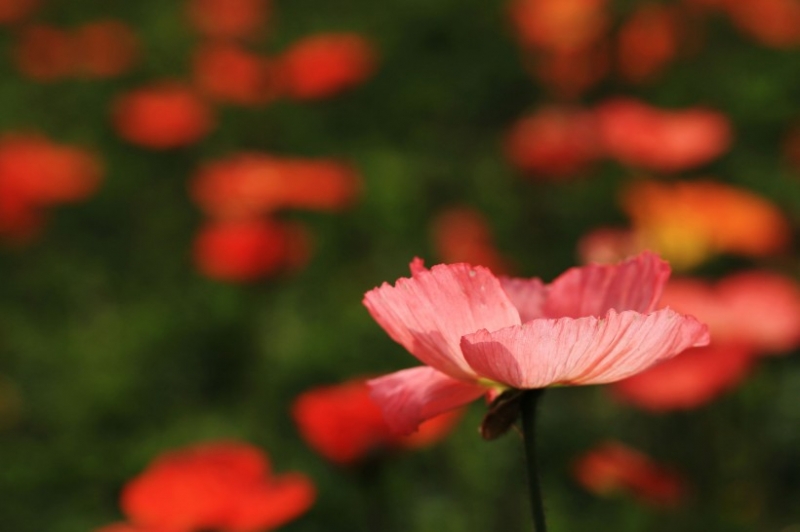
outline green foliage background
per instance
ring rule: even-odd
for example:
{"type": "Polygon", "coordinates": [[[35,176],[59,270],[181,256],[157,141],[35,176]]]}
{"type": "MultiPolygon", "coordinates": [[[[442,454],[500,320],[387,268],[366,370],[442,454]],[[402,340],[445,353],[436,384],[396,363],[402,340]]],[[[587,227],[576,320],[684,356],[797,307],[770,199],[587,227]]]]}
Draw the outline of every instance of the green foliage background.
{"type": "MultiPolygon", "coordinates": [[[[282,101],[262,110],[223,108],[218,129],[197,147],[155,154],[123,143],[110,130],[107,104],[116,93],[153,78],[189,76],[191,48],[198,38],[185,25],[181,2],[51,1],[41,10],[40,19],[67,26],[105,16],[121,17],[139,32],[147,48],[143,64],[128,76],[112,81],[71,81],[40,85],[20,77],[9,58],[14,32],[0,31],[0,131],[39,130],[56,140],[92,146],[104,157],[108,175],[99,193],[88,202],[56,210],[42,239],[23,249],[0,249],[0,392],[18,401],[0,414],[0,529],[18,532],[84,532],[121,518],[116,501],[122,485],[166,449],[212,439],[242,439],[266,448],[278,471],[306,471],[318,485],[319,500],[307,515],[283,528],[294,532],[371,530],[421,532],[529,529],[520,439],[514,434],[487,444],[475,432],[483,410],[476,403],[452,437],[434,449],[394,456],[366,489],[361,477],[328,464],[303,444],[287,412],[295,396],[309,387],[406,367],[415,362],[370,319],[360,302],[365,290],[407,274],[407,262],[416,254],[436,263],[429,223],[439,210],[455,204],[469,204],[487,214],[502,252],[517,262],[521,273],[550,279],[576,262],[574,247],[579,236],[597,225],[623,222],[614,197],[627,171],[608,163],[586,178],[559,184],[531,182],[514,171],[502,157],[501,137],[514,119],[546,100],[543,91],[524,73],[519,50],[510,35],[503,1],[395,0],[276,1],[274,31],[262,51],[278,51],[301,36],[324,31],[357,31],[376,42],[381,58],[378,74],[364,86],[334,99],[307,103],[282,101]],[[197,276],[190,260],[190,244],[202,218],[187,197],[187,182],[200,162],[243,148],[288,155],[337,157],[354,162],[366,181],[363,197],[354,208],[341,214],[285,213],[309,226],[315,238],[314,257],[305,271],[249,285],[226,285],[197,276]]],[[[747,383],[709,406],[689,413],[649,416],[612,401],[601,387],[551,390],[545,397],[541,423],[543,483],[552,531],[800,531],[800,358],[767,358],[747,383]],[[652,510],[626,499],[599,500],[581,490],[569,476],[570,460],[600,440],[623,440],[684,471],[694,486],[686,506],[671,512],[652,510]]],[[[589,104],[612,94],[634,95],[661,106],[711,105],[729,115],[737,136],[732,150],[699,173],[751,188],[779,205],[796,226],[800,218],[800,181],[781,160],[779,143],[790,123],[800,117],[800,50],[778,51],[761,46],[735,32],[726,20],[713,17],[702,52],[671,66],[660,83],[641,89],[610,79],[586,97],[589,104]]],[[[699,273],[719,274],[752,264],[723,257],[699,273]]],[[[796,256],[773,261],[769,267],[797,276],[796,256]]],[[[622,15],[637,3],[629,0],[613,6],[622,15]]]]}

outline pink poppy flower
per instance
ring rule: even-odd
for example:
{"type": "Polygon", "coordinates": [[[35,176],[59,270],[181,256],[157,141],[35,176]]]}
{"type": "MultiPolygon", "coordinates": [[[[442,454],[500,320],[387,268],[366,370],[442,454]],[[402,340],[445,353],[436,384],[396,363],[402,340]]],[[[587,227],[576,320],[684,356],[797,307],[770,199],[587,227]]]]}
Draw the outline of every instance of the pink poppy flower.
{"type": "Polygon", "coordinates": [[[654,310],[670,272],[669,265],[649,251],[616,265],[593,265],[569,270],[547,285],[538,279],[496,278],[488,269],[462,264],[439,265],[427,270],[418,258],[411,265],[412,277],[398,280],[394,287],[387,283],[366,293],[363,303],[382,328],[426,366],[403,370],[370,381],[372,393],[393,431],[412,433],[422,421],[467,403],[487,393],[490,397],[509,389],[538,389],[553,385],[599,384],[617,381],[637,373],[688,348],[709,343],[707,327],[692,317],[680,315],[670,309],[654,310]]]}

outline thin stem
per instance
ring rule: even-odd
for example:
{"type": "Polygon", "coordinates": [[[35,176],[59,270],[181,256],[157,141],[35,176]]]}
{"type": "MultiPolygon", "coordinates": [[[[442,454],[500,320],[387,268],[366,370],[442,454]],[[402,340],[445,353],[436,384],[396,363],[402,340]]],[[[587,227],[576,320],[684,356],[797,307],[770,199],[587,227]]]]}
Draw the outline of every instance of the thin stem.
{"type": "Polygon", "coordinates": [[[529,493],[531,504],[535,532],[546,532],[546,524],[541,491],[539,481],[539,474],[536,456],[536,432],[535,428],[537,404],[545,389],[534,389],[524,393],[521,400],[522,425],[528,475],[529,493]]]}

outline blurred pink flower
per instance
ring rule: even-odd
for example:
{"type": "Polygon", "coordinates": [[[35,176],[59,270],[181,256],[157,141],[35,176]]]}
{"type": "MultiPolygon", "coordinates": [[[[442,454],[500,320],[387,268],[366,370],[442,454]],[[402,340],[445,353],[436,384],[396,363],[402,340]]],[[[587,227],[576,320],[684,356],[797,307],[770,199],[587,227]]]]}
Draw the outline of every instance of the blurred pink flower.
{"type": "Polygon", "coordinates": [[[664,111],[633,99],[617,98],[603,102],[595,108],[602,143],[607,154],[623,164],[661,172],[676,172],[705,164],[728,150],[732,136],[730,122],[724,114],[709,109],[693,108],[677,111],[664,111]]]}
{"type": "Polygon", "coordinates": [[[418,259],[411,265],[412,277],[398,280],[394,287],[387,283],[365,294],[364,303],[373,317],[389,335],[426,365],[393,373],[370,381],[373,396],[393,430],[403,433],[413,432],[422,421],[476,399],[482,395],[508,389],[535,389],[557,384],[572,385],[605,383],[623,379],[690,347],[708,344],[708,328],[693,318],[668,309],[654,310],[669,274],[669,265],[651,253],[645,253],[614,266],[593,265],[569,270],[547,285],[538,279],[497,278],[487,269],[463,264],[439,265],[427,270],[418,259]]]}
{"type": "Polygon", "coordinates": [[[625,493],[632,495],[646,504],[659,507],[670,507],[680,503],[686,491],[685,483],[677,473],[656,463],[650,458],[638,451],[616,441],[610,441],[600,445],[589,451],[576,460],[573,465],[573,475],[584,488],[597,495],[604,496],[625,493]]]}

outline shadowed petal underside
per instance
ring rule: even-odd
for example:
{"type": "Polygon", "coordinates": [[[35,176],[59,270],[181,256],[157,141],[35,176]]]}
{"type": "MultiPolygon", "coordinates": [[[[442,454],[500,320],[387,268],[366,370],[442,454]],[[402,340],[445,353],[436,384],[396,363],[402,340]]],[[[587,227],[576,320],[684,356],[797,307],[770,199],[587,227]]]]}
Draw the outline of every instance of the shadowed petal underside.
{"type": "Polygon", "coordinates": [[[466,382],[454,379],[430,367],[424,366],[399,371],[369,381],[372,399],[382,408],[385,420],[393,431],[402,434],[408,434],[416,430],[421,423],[440,414],[471,402],[487,392],[487,388],[476,383],[466,382]]]}

